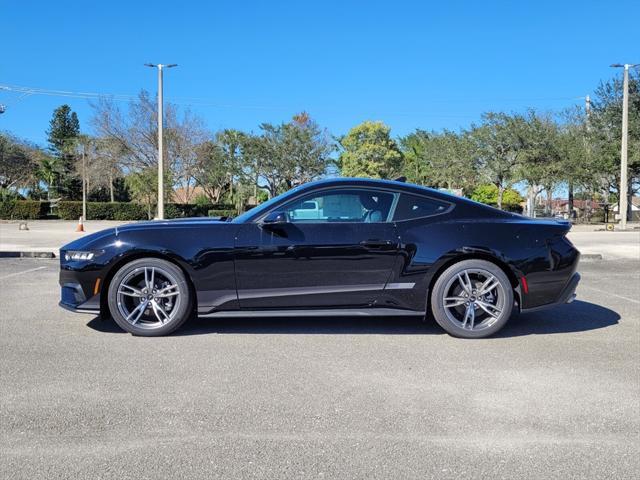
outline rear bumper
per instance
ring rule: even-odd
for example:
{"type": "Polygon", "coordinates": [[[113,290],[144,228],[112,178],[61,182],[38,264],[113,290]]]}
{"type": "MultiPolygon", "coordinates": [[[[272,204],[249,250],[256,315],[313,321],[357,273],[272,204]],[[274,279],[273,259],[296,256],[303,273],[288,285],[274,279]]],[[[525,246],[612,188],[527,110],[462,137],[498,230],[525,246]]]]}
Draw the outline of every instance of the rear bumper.
{"type": "Polygon", "coordinates": [[[558,304],[570,303],[577,297],[575,292],[581,278],[580,274],[576,272],[572,276],[562,292],[559,298],[558,304]]]}
{"type": "Polygon", "coordinates": [[[581,277],[579,273],[575,272],[571,277],[565,286],[562,290],[557,298],[557,300],[551,303],[538,306],[531,308],[522,309],[521,312],[526,313],[537,311],[559,305],[570,303],[577,297],[575,292],[580,281],[581,277]]]}

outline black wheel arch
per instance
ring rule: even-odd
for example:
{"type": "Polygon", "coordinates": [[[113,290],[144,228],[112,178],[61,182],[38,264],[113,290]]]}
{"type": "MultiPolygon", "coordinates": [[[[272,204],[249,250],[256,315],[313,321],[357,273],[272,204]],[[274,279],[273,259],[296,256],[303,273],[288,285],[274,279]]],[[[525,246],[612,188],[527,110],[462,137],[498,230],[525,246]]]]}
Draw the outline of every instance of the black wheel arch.
{"type": "Polygon", "coordinates": [[[193,308],[197,310],[197,294],[193,280],[183,260],[176,256],[161,252],[150,250],[138,250],[124,254],[109,265],[107,272],[102,281],[100,288],[100,313],[101,317],[105,318],[109,316],[108,297],[109,286],[113,278],[119,269],[128,263],[141,258],[154,258],[164,260],[169,262],[180,268],[186,279],[189,286],[189,290],[193,298],[193,308]]]}
{"type": "Polygon", "coordinates": [[[514,297],[520,309],[521,301],[520,283],[517,275],[509,265],[497,255],[491,252],[478,250],[473,251],[459,252],[454,255],[450,255],[442,258],[434,264],[435,270],[429,281],[426,298],[427,297],[426,309],[427,315],[430,315],[431,309],[431,293],[436,281],[445,270],[451,266],[462,261],[471,259],[484,260],[493,263],[503,271],[509,280],[513,288],[514,297]]]}

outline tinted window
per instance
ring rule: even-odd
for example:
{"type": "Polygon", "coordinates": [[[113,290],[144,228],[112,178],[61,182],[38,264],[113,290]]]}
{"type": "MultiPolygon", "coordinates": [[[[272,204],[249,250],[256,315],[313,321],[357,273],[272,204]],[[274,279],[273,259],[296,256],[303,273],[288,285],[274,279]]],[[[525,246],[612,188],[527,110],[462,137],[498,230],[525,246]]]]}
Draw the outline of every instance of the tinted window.
{"type": "Polygon", "coordinates": [[[407,194],[401,194],[395,210],[393,220],[406,220],[429,216],[441,213],[447,210],[449,204],[432,199],[415,195],[407,194]]]}
{"type": "Polygon", "coordinates": [[[290,222],[296,223],[341,222],[359,222],[366,223],[387,222],[394,196],[392,193],[361,189],[349,190],[330,190],[310,195],[286,204],[283,208],[290,222]]]}

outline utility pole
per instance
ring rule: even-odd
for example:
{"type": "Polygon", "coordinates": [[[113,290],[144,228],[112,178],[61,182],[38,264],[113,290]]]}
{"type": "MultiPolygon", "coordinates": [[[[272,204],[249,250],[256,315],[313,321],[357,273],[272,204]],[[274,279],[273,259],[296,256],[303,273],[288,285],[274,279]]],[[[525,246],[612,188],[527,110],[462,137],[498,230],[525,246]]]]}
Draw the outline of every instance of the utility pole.
{"type": "Polygon", "coordinates": [[[82,216],[83,222],[87,220],[86,202],[87,198],[87,187],[86,164],[86,144],[83,144],[82,153],[82,216]]]}
{"type": "Polygon", "coordinates": [[[591,112],[591,100],[589,95],[586,95],[585,100],[585,109],[587,118],[587,122],[589,121],[591,112]]]}
{"type": "MultiPolygon", "coordinates": [[[[585,137],[585,144],[587,152],[587,162],[589,159],[589,140],[588,135],[590,128],[591,104],[591,100],[589,95],[586,95],[585,99],[586,127],[587,134],[585,137]]],[[[574,183],[572,179],[568,183],[568,210],[569,220],[573,220],[574,208],[574,183]]]]}
{"type": "Polygon", "coordinates": [[[611,67],[618,68],[624,68],[623,81],[623,100],[622,123],[621,158],[621,169],[619,193],[619,201],[620,229],[626,230],[628,203],[628,151],[628,98],[629,68],[638,66],[639,64],[612,64],[611,67]]]}
{"type": "Polygon", "coordinates": [[[163,150],[163,68],[169,68],[176,67],[177,64],[150,64],[144,64],[146,66],[158,69],[158,108],[157,106],[158,114],[158,193],[157,216],[158,219],[164,219],[164,173],[163,150]]]}

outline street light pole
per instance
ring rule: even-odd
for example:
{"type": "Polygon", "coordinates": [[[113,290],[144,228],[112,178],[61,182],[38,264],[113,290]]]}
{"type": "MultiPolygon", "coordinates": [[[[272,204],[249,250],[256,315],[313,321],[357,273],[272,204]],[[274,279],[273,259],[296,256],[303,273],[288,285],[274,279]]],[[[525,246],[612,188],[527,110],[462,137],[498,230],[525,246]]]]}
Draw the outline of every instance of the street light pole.
{"type": "Polygon", "coordinates": [[[87,220],[87,187],[86,164],[86,144],[83,144],[82,157],[82,216],[83,222],[87,220]]]}
{"type": "Polygon", "coordinates": [[[623,82],[623,100],[622,123],[621,158],[621,168],[619,194],[619,202],[620,228],[625,231],[627,223],[628,197],[627,199],[628,186],[628,108],[629,68],[637,66],[639,64],[612,64],[611,67],[617,68],[624,67],[623,82]]]}
{"type": "Polygon", "coordinates": [[[158,69],[158,124],[158,193],[157,216],[158,219],[164,219],[164,172],[163,149],[163,68],[169,68],[176,67],[178,64],[156,64],[145,64],[145,66],[154,67],[158,69]]]}

